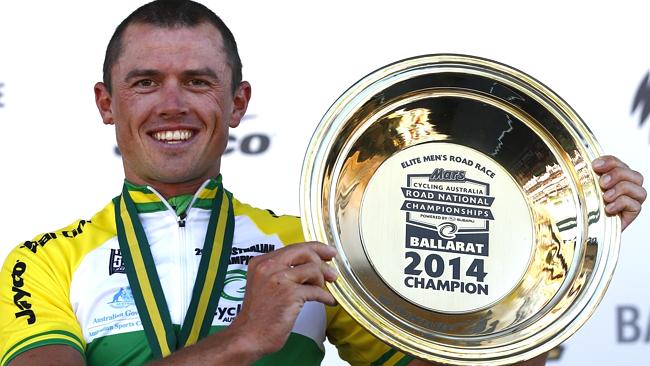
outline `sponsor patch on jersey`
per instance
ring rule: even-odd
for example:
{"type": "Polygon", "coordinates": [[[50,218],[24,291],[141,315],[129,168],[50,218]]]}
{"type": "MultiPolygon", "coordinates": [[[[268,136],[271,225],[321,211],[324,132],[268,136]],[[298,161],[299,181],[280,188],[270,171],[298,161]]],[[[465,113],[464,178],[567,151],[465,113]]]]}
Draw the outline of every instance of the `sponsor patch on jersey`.
{"type": "Polygon", "coordinates": [[[221,297],[233,301],[243,301],[245,292],[247,271],[240,269],[236,269],[227,271],[224,286],[221,297]]]}
{"type": "Polygon", "coordinates": [[[28,301],[31,296],[31,294],[23,289],[24,283],[22,276],[25,272],[27,268],[27,263],[17,260],[12,270],[12,291],[14,292],[13,301],[19,311],[15,313],[15,318],[27,317],[26,321],[29,325],[36,323],[36,317],[32,309],[32,304],[28,301]]]}
{"type": "Polygon", "coordinates": [[[49,241],[57,238],[57,237],[56,233],[45,233],[39,240],[35,241],[27,241],[23,243],[20,247],[21,248],[25,248],[29,250],[33,253],[37,253],[39,247],[44,247],[47,243],[49,241]]]}
{"type": "Polygon", "coordinates": [[[133,296],[131,290],[130,285],[125,287],[121,287],[112,297],[111,301],[107,303],[109,305],[114,308],[124,308],[135,304],[133,296]]]}
{"type": "Polygon", "coordinates": [[[134,327],[140,327],[142,326],[138,311],[126,309],[106,315],[94,317],[88,327],[88,334],[92,337],[99,337],[122,332],[134,327]]]}
{"type": "Polygon", "coordinates": [[[231,256],[229,260],[229,264],[242,264],[247,265],[253,257],[257,255],[262,254],[268,253],[275,250],[275,245],[267,243],[258,243],[245,248],[237,247],[233,247],[231,250],[231,256]]]}
{"type": "Polygon", "coordinates": [[[49,233],[46,233],[37,240],[33,241],[26,241],[19,247],[21,248],[29,250],[33,253],[37,253],[39,247],[43,247],[51,240],[57,239],[58,235],[62,236],[66,238],[74,238],[80,234],[84,233],[83,228],[87,223],[91,223],[91,220],[80,220],[78,224],[77,228],[70,230],[64,230],[59,232],[58,234],[53,232],[49,233]]]}
{"type": "Polygon", "coordinates": [[[232,269],[227,272],[223,290],[221,296],[220,306],[217,307],[215,314],[215,319],[224,324],[231,323],[241,310],[243,300],[245,293],[247,272],[246,269],[232,269]]]}
{"type": "Polygon", "coordinates": [[[110,257],[109,262],[109,276],[114,274],[119,273],[126,274],[123,258],[121,254],[121,249],[111,249],[110,257]]]}

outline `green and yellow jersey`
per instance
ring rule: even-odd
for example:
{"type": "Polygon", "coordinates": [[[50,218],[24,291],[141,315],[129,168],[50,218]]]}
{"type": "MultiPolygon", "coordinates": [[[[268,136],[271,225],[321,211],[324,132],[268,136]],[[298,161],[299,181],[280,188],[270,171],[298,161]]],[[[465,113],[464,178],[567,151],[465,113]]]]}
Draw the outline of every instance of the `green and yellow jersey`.
{"type": "MultiPolygon", "coordinates": [[[[52,344],[68,345],[79,351],[90,365],[139,365],[154,359],[131,290],[117,236],[114,204],[112,202],[89,220],[80,220],[63,229],[42,234],[16,247],[7,258],[1,272],[0,283],[0,365],[6,365],[19,354],[35,347],[52,344]]],[[[147,237],[174,328],[180,329],[189,306],[201,256],[217,180],[209,180],[195,195],[165,200],[151,188],[127,185],[147,237]]],[[[258,361],[255,365],[319,365],[324,355],[324,342],[327,337],[338,348],[340,356],[353,365],[405,365],[411,358],[395,351],[369,334],[339,307],[329,307],[317,302],[307,302],[303,308],[283,349],[258,361]]],[[[291,216],[276,216],[272,212],[255,208],[233,199],[235,227],[223,289],[212,322],[210,333],[217,332],[230,324],[240,311],[246,288],[246,272],[251,258],[304,240],[299,219],[291,216]]]]}

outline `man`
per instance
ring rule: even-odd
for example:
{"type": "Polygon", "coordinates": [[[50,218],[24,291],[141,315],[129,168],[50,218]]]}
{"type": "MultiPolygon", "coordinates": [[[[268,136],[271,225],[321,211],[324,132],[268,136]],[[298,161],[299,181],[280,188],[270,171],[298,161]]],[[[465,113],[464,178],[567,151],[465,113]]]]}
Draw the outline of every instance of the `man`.
{"type": "MultiPolygon", "coordinates": [[[[96,104],[105,124],[115,125],[117,140],[123,158],[125,181],[122,193],[89,221],[79,221],[64,229],[41,235],[13,250],[1,271],[0,286],[13,289],[0,297],[0,364],[22,365],[142,364],[154,360],[157,364],[226,365],[310,365],[320,363],[325,333],[338,348],[342,357],[353,364],[422,364],[382,344],[360,327],[335,304],[334,298],[322,286],[337,276],[325,262],[337,255],[331,247],[318,243],[291,244],[303,241],[299,219],[279,216],[238,202],[223,188],[219,162],[226,145],[229,128],[236,128],[245,113],[251,96],[251,84],[241,80],[241,66],[232,34],[216,15],[203,6],[189,1],[156,1],[135,11],[118,27],[108,47],[104,67],[104,82],[95,85],[96,104]]],[[[646,196],[641,176],[613,157],[604,157],[594,163],[604,189],[608,214],[620,214],[625,226],[635,219],[646,196]]],[[[526,364],[544,364],[543,356],[526,364]]]]}

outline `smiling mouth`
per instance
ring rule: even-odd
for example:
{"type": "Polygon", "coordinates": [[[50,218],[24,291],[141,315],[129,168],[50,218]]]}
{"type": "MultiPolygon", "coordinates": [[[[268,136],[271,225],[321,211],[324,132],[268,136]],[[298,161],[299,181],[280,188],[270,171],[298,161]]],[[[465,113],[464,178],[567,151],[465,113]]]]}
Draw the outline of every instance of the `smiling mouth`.
{"type": "Polygon", "coordinates": [[[164,143],[171,144],[178,144],[184,142],[188,140],[192,137],[194,133],[190,130],[180,129],[182,130],[174,130],[160,131],[152,133],[151,136],[156,140],[164,143]]]}

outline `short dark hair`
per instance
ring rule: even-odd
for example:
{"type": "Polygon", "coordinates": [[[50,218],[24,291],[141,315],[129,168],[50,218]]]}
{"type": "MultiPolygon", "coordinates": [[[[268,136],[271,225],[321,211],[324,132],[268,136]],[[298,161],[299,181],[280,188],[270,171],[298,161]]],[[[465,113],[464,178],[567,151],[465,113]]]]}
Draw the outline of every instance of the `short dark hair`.
{"type": "Polygon", "coordinates": [[[232,92],[236,90],[242,79],[242,66],[233,34],[221,19],[213,12],[202,4],[189,0],[157,0],[142,6],[133,12],[118,25],[107,47],[103,67],[103,81],[110,93],[112,93],[112,67],[117,61],[122,51],[122,37],[125,30],[130,24],[148,24],[163,28],[170,28],[193,27],[205,23],[212,24],[220,33],[223,39],[223,45],[227,55],[227,60],[230,65],[232,73],[232,92]]]}

